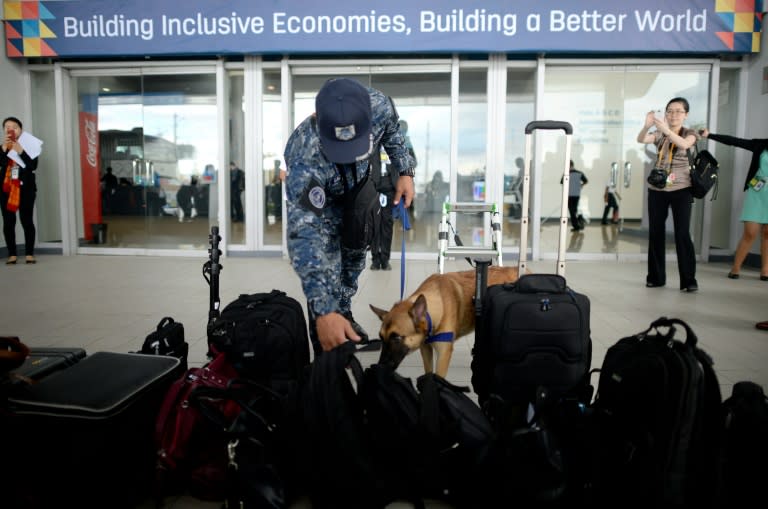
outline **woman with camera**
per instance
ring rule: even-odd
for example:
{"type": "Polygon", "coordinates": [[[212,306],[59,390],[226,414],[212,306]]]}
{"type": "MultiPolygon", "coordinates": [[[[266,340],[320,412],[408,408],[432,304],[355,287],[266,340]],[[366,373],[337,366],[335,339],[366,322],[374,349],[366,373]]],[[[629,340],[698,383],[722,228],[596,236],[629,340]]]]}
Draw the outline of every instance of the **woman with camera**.
{"type": "Polygon", "coordinates": [[[666,284],[665,255],[665,225],[669,209],[672,210],[675,243],[681,291],[690,292],[697,291],[695,250],[689,229],[693,198],[690,189],[691,185],[687,149],[692,148],[698,139],[694,130],[683,126],[689,111],[689,103],[685,98],[675,97],[668,102],[664,113],[651,111],[647,113],[643,127],[636,138],[639,143],[655,144],[657,156],[656,163],[648,178],[648,209],[649,221],[648,272],[645,285],[650,288],[661,287],[666,284]]]}

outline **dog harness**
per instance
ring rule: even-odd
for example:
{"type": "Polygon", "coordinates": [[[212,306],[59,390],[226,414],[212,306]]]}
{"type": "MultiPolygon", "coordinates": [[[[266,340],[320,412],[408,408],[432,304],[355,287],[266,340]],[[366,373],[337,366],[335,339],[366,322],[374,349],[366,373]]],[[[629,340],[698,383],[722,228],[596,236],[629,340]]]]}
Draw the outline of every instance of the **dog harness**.
{"type": "Polygon", "coordinates": [[[451,332],[445,332],[432,335],[432,330],[433,326],[431,317],[427,311],[426,315],[427,327],[427,337],[425,341],[426,343],[441,342],[451,342],[454,338],[454,334],[451,332]]]}

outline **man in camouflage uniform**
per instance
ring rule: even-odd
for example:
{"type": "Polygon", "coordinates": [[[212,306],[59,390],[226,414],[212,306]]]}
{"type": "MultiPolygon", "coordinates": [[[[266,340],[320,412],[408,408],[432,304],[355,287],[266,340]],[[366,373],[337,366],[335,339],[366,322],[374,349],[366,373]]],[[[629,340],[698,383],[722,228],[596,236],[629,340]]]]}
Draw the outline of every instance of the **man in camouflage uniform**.
{"type": "Polygon", "coordinates": [[[365,266],[366,249],[351,249],[342,245],[343,195],[369,172],[368,158],[374,147],[383,146],[389,157],[392,170],[399,173],[394,199],[395,205],[402,199],[408,208],[414,196],[414,162],[408,151],[398,123],[398,115],[390,98],[377,90],[365,87],[351,79],[339,78],[326,81],[317,96],[315,113],[303,121],[290,136],[284,154],[288,172],[286,179],[288,230],[287,244],[292,266],[301,280],[308,307],[310,334],[316,354],[350,340],[368,343],[368,336],[351,315],[351,300],[357,289],[357,279],[365,266]]]}

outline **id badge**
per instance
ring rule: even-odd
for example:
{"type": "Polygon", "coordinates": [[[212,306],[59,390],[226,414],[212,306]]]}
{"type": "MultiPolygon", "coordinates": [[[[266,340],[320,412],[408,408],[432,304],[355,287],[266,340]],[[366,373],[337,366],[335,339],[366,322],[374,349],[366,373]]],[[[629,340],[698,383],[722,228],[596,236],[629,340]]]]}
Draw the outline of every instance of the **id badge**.
{"type": "Polygon", "coordinates": [[[765,181],[756,177],[755,177],[750,180],[749,185],[751,187],[756,191],[760,191],[764,186],[765,185],[765,181]]]}
{"type": "Polygon", "coordinates": [[[675,182],[675,174],[673,173],[669,173],[667,176],[666,185],[667,187],[671,187],[675,182]]]}
{"type": "Polygon", "coordinates": [[[19,178],[19,167],[18,165],[14,165],[11,170],[11,179],[16,180],[20,179],[19,178]]]}

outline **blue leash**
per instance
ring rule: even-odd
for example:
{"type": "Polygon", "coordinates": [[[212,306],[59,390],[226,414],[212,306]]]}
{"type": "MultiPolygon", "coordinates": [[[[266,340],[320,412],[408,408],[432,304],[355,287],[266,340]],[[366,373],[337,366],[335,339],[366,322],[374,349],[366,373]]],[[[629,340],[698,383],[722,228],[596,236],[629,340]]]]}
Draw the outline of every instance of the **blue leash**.
{"type": "Polygon", "coordinates": [[[411,229],[410,220],[405,207],[402,196],[397,208],[393,212],[393,216],[401,221],[402,225],[401,246],[401,279],[400,300],[403,299],[405,287],[405,232],[411,229]]]}

